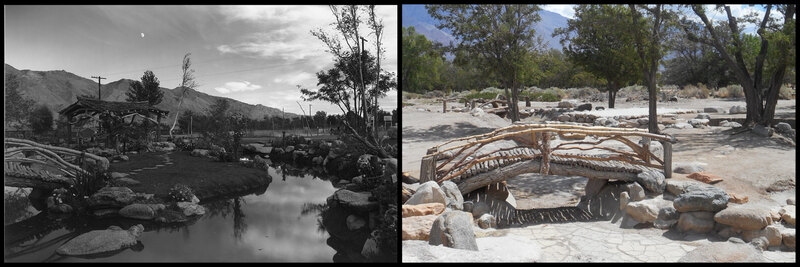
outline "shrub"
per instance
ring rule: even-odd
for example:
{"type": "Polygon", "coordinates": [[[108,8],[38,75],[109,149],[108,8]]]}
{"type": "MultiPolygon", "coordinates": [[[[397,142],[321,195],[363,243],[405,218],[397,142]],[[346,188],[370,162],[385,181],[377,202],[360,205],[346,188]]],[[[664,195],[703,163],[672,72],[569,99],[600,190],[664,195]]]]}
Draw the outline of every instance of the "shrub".
{"type": "Polygon", "coordinates": [[[417,93],[407,92],[403,91],[402,94],[402,98],[403,100],[418,99],[423,97],[423,95],[417,93]]]}
{"type": "Polygon", "coordinates": [[[782,85],[779,92],[779,99],[793,99],[794,97],[795,90],[784,85],[782,85]]]}
{"type": "Polygon", "coordinates": [[[187,186],[183,184],[177,184],[170,188],[168,195],[175,201],[180,202],[191,201],[195,195],[193,193],[191,189],[187,186]]]}
{"type": "Polygon", "coordinates": [[[78,173],[74,182],[67,190],[67,195],[71,197],[69,200],[66,200],[71,206],[76,207],[81,204],[83,199],[94,194],[96,192],[101,188],[107,185],[110,179],[106,172],[101,171],[98,165],[86,164],[82,167],[88,172],[84,173],[78,173]]]}
{"type": "Polygon", "coordinates": [[[548,92],[546,91],[544,92],[540,92],[532,93],[532,98],[534,101],[547,102],[557,102],[561,100],[560,96],[552,92],[548,92]]]}
{"type": "Polygon", "coordinates": [[[698,86],[690,85],[684,86],[684,88],[678,92],[679,97],[688,98],[694,97],[700,99],[705,99],[709,97],[710,92],[702,83],[698,83],[698,86]]]}
{"type": "Polygon", "coordinates": [[[739,98],[744,97],[744,95],[743,88],[739,85],[729,85],[729,86],[721,88],[717,91],[717,97],[724,98],[739,98]]]}
{"type": "Polygon", "coordinates": [[[471,93],[466,95],[465,98],[470,99],[485,99],[489,100],[494,99],[497,97],[498,93],[492,92],[488,92],[480,91],[482,92],[477,92],[471,93]]]}

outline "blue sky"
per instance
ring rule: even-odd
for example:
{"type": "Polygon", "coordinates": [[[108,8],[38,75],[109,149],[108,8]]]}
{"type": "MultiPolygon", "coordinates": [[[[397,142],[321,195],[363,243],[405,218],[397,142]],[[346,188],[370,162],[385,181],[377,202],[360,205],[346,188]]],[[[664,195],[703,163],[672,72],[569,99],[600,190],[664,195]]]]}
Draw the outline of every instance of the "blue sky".
{"type": "MultiPolygon", "coordinates": [[[[301,115],[301,111],[295,101],[301,101],[297,84],[310,89],[317,88],[315,72],[332,67],[332,57],[321,42],[310,34],[310,30],[320,28],[330,33],[334,30],[329,24],[335,21],[328,6],[5,6],[4,41],[5,62],[18,69],[43,70],[65,70],[86,78],[99,75],[107,78],[106,83],[124,78],[138,80],[145,70],[152,70],[161,82],[161,86],[170,89],[179,86],[180,64],[184,54],[191,52],[199,85],[198,90],[208,94],[227,97],[251,104],[261,104],[301,115]]],[[[385,25],[383,41],[386,53],[381,63],[383,68],[397,75],[397,6],[378,6],[375,10],[385,25]]],[[[379,100],[383,109],[390,110],[396,108],[397,92],[392,90],[387,97],[379,100]]],[[[341,114],[336,106],[315,100],[312,109],[341,114]]],[[[374,36],[367,36],[367,50],[374,51],[374,36]]],[[[306,109],[309,103],[300,102],[306,109]]]]}

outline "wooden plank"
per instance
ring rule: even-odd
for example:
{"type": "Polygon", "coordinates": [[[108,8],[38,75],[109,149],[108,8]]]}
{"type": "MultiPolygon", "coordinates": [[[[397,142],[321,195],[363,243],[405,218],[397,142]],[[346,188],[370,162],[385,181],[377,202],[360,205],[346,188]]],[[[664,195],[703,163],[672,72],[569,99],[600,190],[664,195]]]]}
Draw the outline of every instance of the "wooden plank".
{"type": "Polygon", "coordinates": [[[671,178],[672,174],[672,146],[671,142],[665,141],[661,141],[664,150],[663,153],[664,153],[663,157],[664,165],[664,172],[665,178],[671,178]]]}

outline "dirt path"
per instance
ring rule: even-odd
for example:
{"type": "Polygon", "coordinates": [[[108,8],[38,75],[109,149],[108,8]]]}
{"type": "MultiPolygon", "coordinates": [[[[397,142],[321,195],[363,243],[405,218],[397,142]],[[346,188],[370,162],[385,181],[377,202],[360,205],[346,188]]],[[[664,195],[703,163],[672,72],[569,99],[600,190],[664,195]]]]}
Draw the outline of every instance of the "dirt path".
{"type": "MultiPolygon", "coordinates": [[[[747,133],[731,135],[730,128],[711,127],[703,129],[667,129],[662,132],[675,136],[679,140],[673,147],[673,162],[701,162],[706,171],[722,177],[723,181],[714,185],[729,192],[748,197],[751,203],[759,203],[771,208],[785,204],[786,198],[795,196],[796,168],[796,148],[776,138],[766,138],[747,133]],[[767,192],[770,187],[786,190],[775,192],[767,192]]],[[[550,224],[500,230],[479,231],[478,236],[506,236],[527,237],[542,248],[543,261],[629,261],[638,262],[661,261],[675,261],[696,247],[709,243],[709,236],[687,235],[652,228],[640,229],[621,229],[619,223],[603,222],[580,223],[550,224]]],[[[511,124],[510,120],[487,114],[481,117],[474,117],[467,113],[441,113],[441,103],[433,103],[429,100],[409,100],[416,105],[403,107],[402,169],[418,178],[421,158],[429,148],[454,138],[485,133],[511,124]]],[[[582,195],[587,179],[583,177],[543,176],[536,174],[526,174],[507,180],[508,186],[520,209],[556,207],[575,204],[582,195]]],[[[718,106],[727,109],[735,105],[745,106],[744,101],[712,100],[688,100],[676,103],[659,103],[659,107],[699,109],[708,106],[718,106]]],[[[768,261],[795,262],[794,252],[764,251],[763,255],[768,261]]],[[[777,113],[783,117],[793,117],[795,112],[795,101],[779,101],[777,113]]],[[[639,107],[646,103],[617,102],[617,108],[639,107]]],[[[555,107],[556,103],[534,102],[532,108],[555,107]]],[[[694,118],[697,114],[681,114],[678,118],[687,119],[694,118]]],[[[686,179],[686,175],[673,173],[673,179],[681,180],[686,179]]],[[[596,105],[606,106],[606,103],[592,103],[596,105]]],[[[526,121],[536,121],[534,116],[526,121]]]]}

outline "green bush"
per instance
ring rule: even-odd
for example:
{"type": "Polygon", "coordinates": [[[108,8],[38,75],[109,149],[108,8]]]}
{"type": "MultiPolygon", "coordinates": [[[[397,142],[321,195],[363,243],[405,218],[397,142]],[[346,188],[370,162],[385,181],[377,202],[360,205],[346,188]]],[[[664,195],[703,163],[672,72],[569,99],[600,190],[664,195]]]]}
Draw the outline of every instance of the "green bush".
{"type": "Polygon", "coordinates": [[[187,186],[183,184],[177,184],[170,188],[168,195],[175,201],[180,202],[182,202],[191,201],[195,195],[193,193],[191,189],[187,186]]]}
{"type": "Polygon", "coordinates": [[[532,94],[532,99],[536,101],[543,102],[557,102],[561,100],[562,98],[558,95],[552,92],[538,92],[532,94]]]}
{"type": "Polygon", "coordinates": [[[491,100],[496,98],[498,94],[494,92],[472,92],[474,93],[467,94],[465,97],[465,98],[470,99],[484,99],[491,100]]]}

